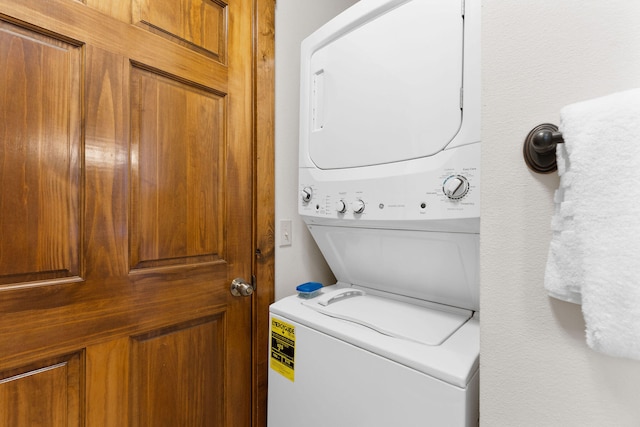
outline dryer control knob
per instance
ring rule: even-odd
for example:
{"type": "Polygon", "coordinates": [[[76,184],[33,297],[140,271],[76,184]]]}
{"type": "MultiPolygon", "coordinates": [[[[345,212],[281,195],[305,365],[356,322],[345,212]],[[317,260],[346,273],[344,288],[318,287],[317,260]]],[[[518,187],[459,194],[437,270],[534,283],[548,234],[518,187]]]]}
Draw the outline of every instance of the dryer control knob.
{"type": "Polygon", "coordinates": [[[356,214],[360,214],[364,212],[365,208],[365,202],[360,199],[355,200],[357,201],[352,202],[352,208],[354,213],[356,214]]]}
{"type": "Polygon", "coordinates": [[[347,205],[343,199],[340,200],[336,202],[336,211],[339,213],[345,213],[347,210],[347,205]]]}
{"type": "Polygon", "coordinates": [[[304,187],[301,192],[301,198],[303,203],[307,203],[312,199],[313,191],[311,187],[304,187]]]}
{"type": "Polygon", "coordinates": [[[464,176],[458,175],[454,175],[447,178],[443,184],[443,190],[445,194],[449,199],[456,200],[463,198],[467,194],[469,190],[469,184],[468,180],[464,176]]]}

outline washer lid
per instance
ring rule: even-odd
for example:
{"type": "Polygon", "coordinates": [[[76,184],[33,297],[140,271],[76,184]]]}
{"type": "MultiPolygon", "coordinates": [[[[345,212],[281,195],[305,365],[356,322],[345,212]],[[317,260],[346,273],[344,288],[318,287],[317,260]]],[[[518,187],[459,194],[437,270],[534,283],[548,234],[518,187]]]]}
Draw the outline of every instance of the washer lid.
{"type": "MultiPolygon", "coordinates": [[[[372,16],[369,10],[360,11],[367,19],[363,22],[362,16],[354,16],[352,21],[332,34],[313,34],[308,43],[321,47],[310,53],[309,75],[303,77],[302,91],[309,91],[308,105],[301,105],[301,114],[308,114],[308,128],[301,131],[309,141],[309,157],[319,169],[348,168],[388,163],[431,156],[445,148],[458,132],[462,121],[461,100],[463,65],[463,20],[460,2],[448,0],[410,1],[402,3],[389,1],[387,10],[379,10],[372,16]],[[324,44],[319,38],[326,37],[324,44]]],[[[306,53],[303,43],[303,60],[306,53]]],[[[381,2],[369,2],[374,6],[381,2]]],[[[365,1],[360,8],[368,6],[365,1]]]]}
{"type": "Polygon", "coordinates": [[[356,323],[365,326],[385,335],[426,345],[437,346],[441,344],[472,317],[473,312],[461,309],[441,310],[367,294],[363,290],[354,288],[342,288],[305,302],[307,306],[325,315],[356,323]]]}
{"type": "Polygon", "coordinates": [[[335,276],[339,282],[364,288],[470,310],[479,310],[479,233],[435,232],[408,230],[381,229],[339,226],[313,225],[308,228],[335,276]]]}

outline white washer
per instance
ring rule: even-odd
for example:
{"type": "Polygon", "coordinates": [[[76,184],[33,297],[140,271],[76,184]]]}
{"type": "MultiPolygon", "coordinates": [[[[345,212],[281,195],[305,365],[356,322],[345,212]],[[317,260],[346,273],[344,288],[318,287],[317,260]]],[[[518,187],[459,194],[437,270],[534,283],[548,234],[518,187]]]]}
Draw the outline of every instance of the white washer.
{"type": "Polygon", "coordinates": [[[273,305],[270,320],[277,323],[272,330],[274,346],[280,341],[279,324],[294,328],[294,363],[291,376],[270,369],[268,418],[270,427],[368,427],[469,426],[478,424],[478,316],[468,317],[469,313],[458,313],[423,307],[419,309],[413,304],[376,297],[367,293],[363,296],[354,296],[333,304],[336,308],[344,304],[358,307],[341,307],[356,318],[363,315],[370,304],[370,315],[383,319],[401,321],[397,332],[405,332],[403,326],[412,329],[430,319],[428,329],[435,339],[445,339],[441,344],[431,345],[409,339],[394,337],[357,323],[326,315],[307,305],[315,303],[296,297],[286,298],[273,305]]]}
{"type": "Polygon", "coordinates": [[[473,426],[478,424],[479,310],[480,60],[480,5],[478,0],[361,0],[306,39],[302,44],[299,211],[337,279],[337,284],[310,295],[285,298],[271,305],[271,345],[269,379],[268,422],[270,427],[304,427],[473,426]]]}

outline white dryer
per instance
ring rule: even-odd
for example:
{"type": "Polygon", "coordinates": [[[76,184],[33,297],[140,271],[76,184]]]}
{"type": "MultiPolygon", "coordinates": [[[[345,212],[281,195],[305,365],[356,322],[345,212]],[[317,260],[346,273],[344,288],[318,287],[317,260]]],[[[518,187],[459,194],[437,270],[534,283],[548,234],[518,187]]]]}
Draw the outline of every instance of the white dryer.
{"type": "Polygon", "coordinates": [[[271,341],[268,406],[269,427],[307,427],[470,426],[478,424],[479,312],[480,60],[480,0],[361,0],[306,39],[302,45],[300,127],[299,211],[337,279],[335,286],[302,289],[300,295],[285,298],[271,305],[271,341]]]}

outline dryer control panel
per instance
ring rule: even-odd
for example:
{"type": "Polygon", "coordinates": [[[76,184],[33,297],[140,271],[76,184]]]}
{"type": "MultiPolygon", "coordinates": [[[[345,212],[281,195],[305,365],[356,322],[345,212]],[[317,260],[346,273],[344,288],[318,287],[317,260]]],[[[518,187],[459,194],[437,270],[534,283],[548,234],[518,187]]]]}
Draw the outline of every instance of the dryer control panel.
{"type": "Polygon", "coordinates": [[[435,156],[410,162],[402,162],[397,165],[381,165],[360,170],[356,168],[336,170],[300,169],[299,212],[307,223],[336,222],[344,222],[344,226],[354,226],[360,221],[362,226],[386,227],[390,224],[368,224],[368,222],[394,222],[396,228],[415,228],[421,221],[439,221],[469,219],[478,219],[480,214],[479,195],[480,172],[478,163],[480,144],[476,143],[442,152],[435,156]],[[395,166],[395,173],[390,173],[395,166]]]}

